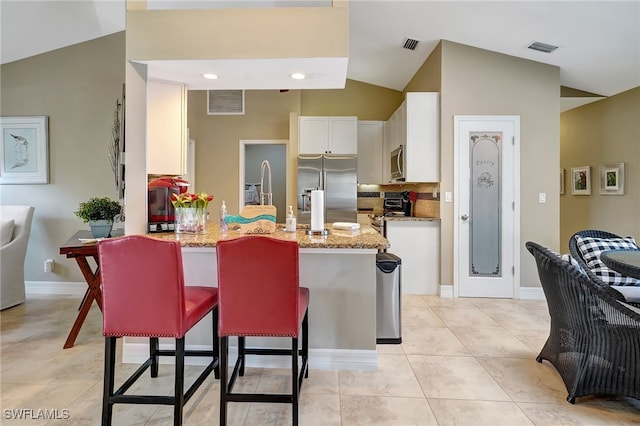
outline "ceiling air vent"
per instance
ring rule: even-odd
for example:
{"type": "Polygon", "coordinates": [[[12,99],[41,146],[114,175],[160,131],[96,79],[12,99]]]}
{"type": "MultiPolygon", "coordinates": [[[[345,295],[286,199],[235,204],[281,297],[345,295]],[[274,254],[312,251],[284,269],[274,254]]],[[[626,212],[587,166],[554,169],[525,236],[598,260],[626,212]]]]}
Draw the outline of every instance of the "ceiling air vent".
{"type": "Polygon", "coordinates": [[[557,49],[558,47],[559,46],[554,46],[552,45],[534,41],[529,46],[528,44],[528,48],[534,50],[546,53],[550,53],[557,49]]]}
{"type": "Polygon", "coordinates": [[[404,43],[402,47],[409,50],[413,50],[412,51],[416,49],[419,42],[418,40],[410,38],[407,38],[404,43]]]}
{"type": "Polygon", "coordinates": [[[207,109],[208,115],[244,115],[244,90],[207,90],[207,109]]]}

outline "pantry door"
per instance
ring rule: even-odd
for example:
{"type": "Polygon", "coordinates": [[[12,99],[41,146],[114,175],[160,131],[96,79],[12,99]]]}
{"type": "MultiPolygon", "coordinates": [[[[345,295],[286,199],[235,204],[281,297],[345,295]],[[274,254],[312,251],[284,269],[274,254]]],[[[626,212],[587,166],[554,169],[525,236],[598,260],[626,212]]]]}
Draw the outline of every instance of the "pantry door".
{"type": "Polygon", "coordinates": [[[457,169],[454,173],[456,178],[455,205],[456,216],[454,230],[454,295],[461,297],[481,297],[514,298],[518,297],[519,277],[519,168],[520,121],[519,116],[455,116],[454,120],[455,162],[457,169]]]}

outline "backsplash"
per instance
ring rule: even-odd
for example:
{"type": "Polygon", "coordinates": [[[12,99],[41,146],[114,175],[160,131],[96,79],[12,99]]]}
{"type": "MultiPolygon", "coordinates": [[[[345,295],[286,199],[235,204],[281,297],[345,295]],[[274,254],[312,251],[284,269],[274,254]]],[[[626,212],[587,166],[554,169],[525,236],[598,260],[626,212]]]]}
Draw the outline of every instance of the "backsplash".
{"type": "Polygon", "coordinates": [[[383,199],[380,192],[375,192],[376,196],[372,196],[368,194],[375,194],[372,192],[362,193],[358,192],[357,204],[357,208],[359,212],[370,212],[378,215],[382,214],[383,208],[383,199]]]}
{"type": "Polygon", "coordinates": [[[435,200],[421,199],[420,198],[412,205],[412,216],[419,217],[427,217],[440,218],[440,202],[435,200]]]}
{"type": "Polygon", "coordinates": [[[368,192],[362,191],[358,191],[357,196],[357,197],[366,198],[379,198],[381,197],[381,193],[378,191],[368,192]]]}
{"type": "Polygon", "coordinates": [[[357,191],[357,207],[359,212],[364,213],[371,213],[377,215],[383,214],[383,203],[385,192],[397,192],[412,191],[418,194],[417,200],[413,203],[412,210],[412,216],[419,217],[429,217],[440,218],[440,201],[439,184],[435,183],[400,183],[398,184],[379,185],[365,184],[359,184],[357,191]]]}

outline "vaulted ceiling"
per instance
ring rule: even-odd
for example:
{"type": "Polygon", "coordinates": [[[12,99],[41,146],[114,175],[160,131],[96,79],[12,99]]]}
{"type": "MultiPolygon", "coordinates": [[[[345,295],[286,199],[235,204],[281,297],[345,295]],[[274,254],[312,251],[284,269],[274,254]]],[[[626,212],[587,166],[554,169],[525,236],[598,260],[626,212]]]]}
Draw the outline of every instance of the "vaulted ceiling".
{"type": "MultiPolygon", "coordinates": [[[[441,39],[558,66],[562,85],[602,96],[610,96],[640,86],[640,1],[449,1],[351,0],[350,5],[350,48],[347,78],[401,91],[441,39]],[[545,53],[527,48],[534,41],[557,46],[553,53],[545,53]],[[407,37],[419,41],[414,51],[402,47],[407,37]]],[[[66,46],[124,30],[125,0],[26,1],[0,0],[1,25],[1,59],[3,64],[66,46]]],[[[155,8],[258,7],[328,6],[329,0],[256,0],[194,0],[147,0],[148,8],[155,8]]]]}

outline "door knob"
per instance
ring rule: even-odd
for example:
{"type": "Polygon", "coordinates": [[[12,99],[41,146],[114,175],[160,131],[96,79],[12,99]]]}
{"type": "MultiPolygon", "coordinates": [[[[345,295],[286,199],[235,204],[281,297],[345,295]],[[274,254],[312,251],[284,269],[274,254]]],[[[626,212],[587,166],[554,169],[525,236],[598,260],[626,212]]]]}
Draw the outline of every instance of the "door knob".
{"type": "Polygon", "coordinates": [[[468,215],[464,214],[461,217],[461,218],[463,221],[467,221],[469,219],[468,215]]]}

